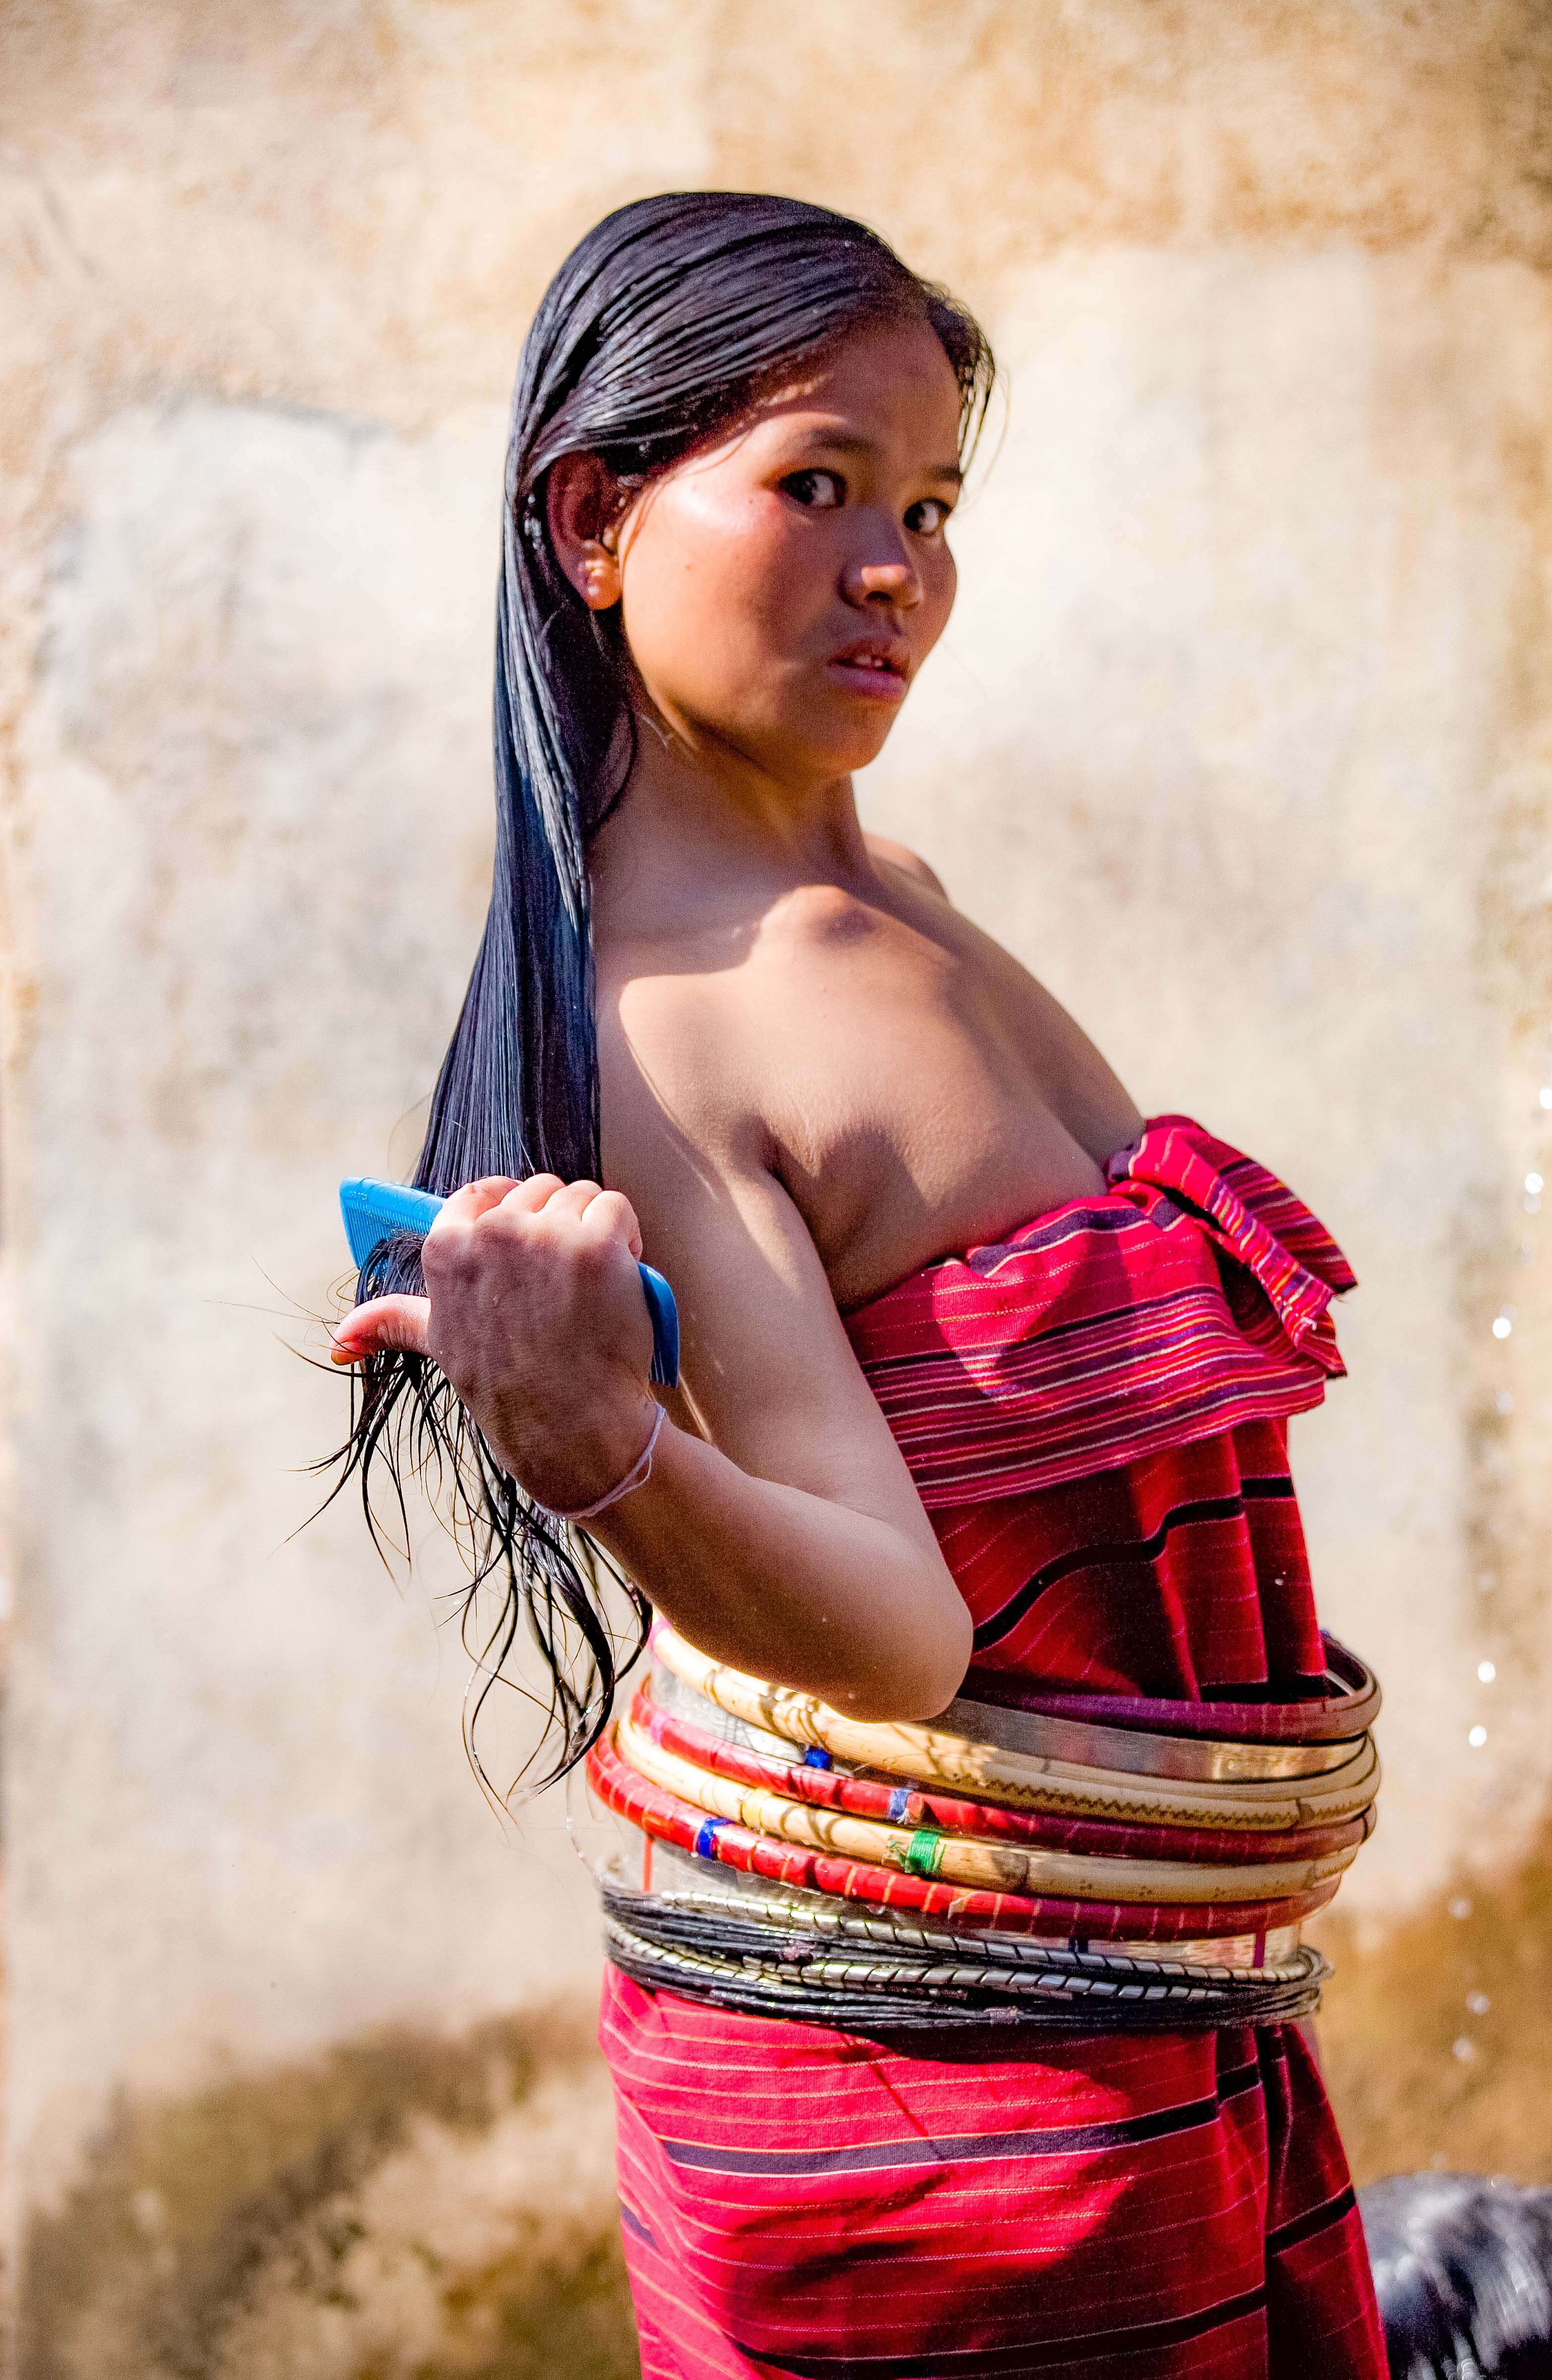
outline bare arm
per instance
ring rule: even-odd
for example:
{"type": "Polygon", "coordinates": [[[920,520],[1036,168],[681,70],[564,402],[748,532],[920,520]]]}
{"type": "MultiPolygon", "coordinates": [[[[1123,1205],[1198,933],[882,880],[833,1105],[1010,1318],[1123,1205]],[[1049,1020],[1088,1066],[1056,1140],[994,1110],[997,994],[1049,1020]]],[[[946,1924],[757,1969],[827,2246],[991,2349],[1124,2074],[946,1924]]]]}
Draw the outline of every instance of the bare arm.
{"type": "MultiPolygon", "coordinates": [[[[641,1087],[637,1128],[625,1117],[627,1143],[653,1140],[647,1163],[649,1254],[673,1280],[684,1326],[684,1427],[664,1424],[649,1481],[589,1526],[665,1615],[705,1652],[872,1719],[928,1718],[952,1698],[971,1656],[971,1622],[898,1450],[857,1366],[807,1232],[780,1185],[758,1167],[715,1162],[685,1142],[641,1087]]],[[[518,1483],[551,1510],[576,1510],[608,1490],[640,1454],[653,1416],[647,1379],[651,1339],[634,1265],[642,1242],[634,1210],[618,1194],[541,1176],[526,1184],[479,1184],[452,1199],[425,1245],[427,1301],[385,1300],[356,1309],[337,1336],[343,1361],[381,1343],[422,1345],[440,1365],[518,1483]]]]}
{"type": "MultiPolygon", "coordinates": [[[[649,1163],[635,1163],[649,1249],[676,1284],[684,1325],[683,1375],[687,1416],[700,1435],[664,1432],[650,1487],[604,1516],[603,1540],[692,1641],[721,1658],[815,1691],[835,1706],[880,1718],[931,1716],[953,1695],[971,1655],[970,1621],[898,1448],[860,1371],[806,1228],[786,1192],[750,1153],[716,1170],[659,1115],[649,1163]]],[[[638,1150],[651,1129],[638,1115],[630,1136],[638,1150]]]]}

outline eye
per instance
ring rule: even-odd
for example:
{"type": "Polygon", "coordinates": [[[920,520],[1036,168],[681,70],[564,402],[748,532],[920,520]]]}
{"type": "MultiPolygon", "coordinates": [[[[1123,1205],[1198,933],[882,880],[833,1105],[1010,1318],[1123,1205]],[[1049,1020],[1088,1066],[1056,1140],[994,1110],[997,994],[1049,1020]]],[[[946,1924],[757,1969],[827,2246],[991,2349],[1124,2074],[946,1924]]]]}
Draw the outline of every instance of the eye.
{"type": "Polygon", "coordinates": [[[952,514],[952,507],[940,499],[925,499],[911,506],[904,515],[904,525],[915,533],[930,536],[940,533],[952,514]]]}
{"type": "Polygon", "coordinates": [[[807,468],[790,473],[780,481],[782,491],[806,508],[830,509],[839,507],[844,501],[844,486],[838,474],[826,469],[807,468]]]}

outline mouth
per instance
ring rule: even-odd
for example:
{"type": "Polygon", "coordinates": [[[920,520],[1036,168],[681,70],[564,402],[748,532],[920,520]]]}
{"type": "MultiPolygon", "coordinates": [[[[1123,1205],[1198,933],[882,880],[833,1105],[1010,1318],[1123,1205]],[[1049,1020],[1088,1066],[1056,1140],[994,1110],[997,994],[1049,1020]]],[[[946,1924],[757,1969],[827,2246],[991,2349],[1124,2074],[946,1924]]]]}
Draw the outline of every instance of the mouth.
{"type": "Polygon", "coordinates": [[[903,640],[870,638],[855,640],[831,658],[828,665],[829,672],[851,690],[870,698],[896,702],[903,700],[909,680],[908,650],[903,640]]]}

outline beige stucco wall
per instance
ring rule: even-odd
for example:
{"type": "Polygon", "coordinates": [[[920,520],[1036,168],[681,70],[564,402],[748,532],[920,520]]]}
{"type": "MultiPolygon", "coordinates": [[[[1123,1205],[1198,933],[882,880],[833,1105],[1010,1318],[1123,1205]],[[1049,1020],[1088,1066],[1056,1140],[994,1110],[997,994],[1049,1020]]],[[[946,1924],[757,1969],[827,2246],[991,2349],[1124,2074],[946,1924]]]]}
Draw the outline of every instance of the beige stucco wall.
{"type": "Polygon", "coordinates": [[[567,244],[610,204],[676,184],[779,188],[861,212],[981,309],[1008,367],[1000,447],[960,527],[961,609],[864,801],[1075,1007],[1148,1105],[1189,1108],[1285,1169],[1343,1237],[1365,1284],[1344,1323],[1353,1378],[1295,1439],[1328,1617],[1385,1671],[1386,1822],[1354,1877],[1331,2029],[1337,2082],[1366,2164],[1442,2155],[1552,2174],[1536,1963],[1552,1937],[1543,1880],[1552,1325],[1524,1174],[1551,1172],[1552,809],[1552,18],[1538,2],[905,0],[864,28],[809,0],[772,12],[738,0],[399,0],[233,9],[185,0],[40,0],[0,18],[0,286],[6,640],[0,657],[12,946],[6,1281],[17,1508],[9,1770],[10,2188],[18,2222],[41,2208],[24,2361],[30,2374],[540,2372],[566,2306],[569,2369],[619,2371],[628,2360],[607,2234],[606,2105],[575,2029],[597,1965],[587,1879],[550,1805],[504,1835],[479,1803],[457,1743],[463,1658],[431,1620],[444,1561],[396,1590],[346,1510],[295,1536],[316,1491],[297,1471],[340,1430],[340,1387],[295,1360],[341,1263],[331,1196],[341,1173],[405,1161],[484,907],[490,601],[505,392],[527,316],[567,244]]]}

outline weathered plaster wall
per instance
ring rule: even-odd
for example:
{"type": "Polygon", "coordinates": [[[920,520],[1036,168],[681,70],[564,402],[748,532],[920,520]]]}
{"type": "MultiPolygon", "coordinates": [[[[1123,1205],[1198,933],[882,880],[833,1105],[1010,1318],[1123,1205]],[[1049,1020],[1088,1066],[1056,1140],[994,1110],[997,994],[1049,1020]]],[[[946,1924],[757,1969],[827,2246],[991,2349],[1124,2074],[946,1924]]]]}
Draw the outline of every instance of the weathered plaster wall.
{"type": "Polygon", "coordinates": [[[904,0],[864,33],[810,0],[771,13],[739,0],[280,0],[241,12],[196,0],[14,0],[0,20],[0,496],[6,526],[0,676],[12,972],[6,1282],[18,1515],[10,1768],[11,2186],[17,2215],[45,2206],[24,2347],[30,2374],[135,2372],[539,2372],[531,2269],[588,2299],[570,2366],[624,2369],[594,2066],[554,2049],[551,2101],[487,2075],[587,1998],[596,1960],[586,1879],[551,1808],[503,1838],[480,1807],[457,1745],[463,1658],[430,1621],[445,1562],[395,1594],[344,1512],[295,1537],[314,1491],[297,1471],[339,1430],[339,1390],[288,1354],[338,1269],[333,1182],[406,1156],[484,905],[489,621],[503,407],[526,317],[567,244],[608,205],[675,184],[782,188],[862,212],[982,309],[1009,368],[1003,443],[960,528],[962,609],[865,801],[1059,989],[1151,1104],[1192,1108],[1286,1169],[1338,1228],[1365,1282],[1344,1328],[1354,1377],[1296,1441],[1328,1616],[1388,1677],[1386,1824],[1357,1874],[1330,2038],[1364,2162],[1446,2155],[1552,2172],[1552,2117],[1538,2095],[1546,1613],[1552,1330],[1524,1175],[1552,1169],[1552,18],[1540,1],[904,0]],[[576,2135],[575,2174],[535,2267],[535,2187],[576,2135]],[[1403,2089],[1372,2085],[1383,2040],[1403,2089]]]}

